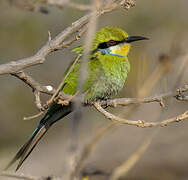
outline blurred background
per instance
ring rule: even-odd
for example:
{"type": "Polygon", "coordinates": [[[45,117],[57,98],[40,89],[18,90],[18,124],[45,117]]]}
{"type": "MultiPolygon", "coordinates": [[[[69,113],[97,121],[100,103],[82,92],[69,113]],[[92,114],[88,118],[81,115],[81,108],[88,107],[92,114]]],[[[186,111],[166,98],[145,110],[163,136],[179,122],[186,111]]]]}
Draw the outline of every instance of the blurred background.
{"type": "MultiPolygon", "coordinates": [[[[119,97],[142,97],[151,95],[155,95],[172,90],[188,82],[188,65],[186,57],[188,44],[188,14],[187,10],[188,4],[187,0],[164,0],[153,1],[144,0],[136,2],[136,6],[128,11],[122,10],[114,11],[99,18],[97,29],[107,26],[114,26],[119,27],[127,31],[131,35],[139,35],[149,37],[150,41],[143,41],[133,44],[129,57],[131,65],[131,71],[124,89],[120,92],[119,97]]],[[[0,0],[0,64],[26,57],[33,55],[48,39],[48,31],[51,32],[52,38],[80,17],[82,17],[86,12],[66,7],[61,9],[45,6],[49,12],[47,15],[39,12],[32,12],[19,8],[5,0],[0,0]]],[[[188,121],[186,120],[180,123],[171,124],[166,127],[158,128],[158,131],[153,138],[151,143],[144,154],[136,164],[128,173],[124,179],[135,180],[184,180],[188,178],[188,170],[187,172],[188,158],[187,152],[188,146],[188,135],[187,131],[188,121]]],[[[0,170],[2,170],[12,158],[20,147],[27,139],[38,124],[40,118],[26,121],[22,121],[24,117],[36,114],[38,112],[34,103],[34,97],[31,89],[18,79],[9,75],[0,75],[0,81],[1,85],[0,102],[0,170]]],[[[150,137],[157,128],[141,128],[126,125],[113,127],[99,142],[87,162],[87,169],[98,169],[108,173],[112,172],[115,168],[125,161],[144,143],[146,138],[150,137]]],[[[20,170],[20,172],[36,176],[41,176],[54,175],[59,176],[63,174],[66,168],[70,139],[70,122],[71,114],[63,120],[57,123],[52,127],[25,162],[20,170]]],[[[83,38],[69,47],[69,48],[50,54],[44,64],[31,67],[25,71],[43,85],[51,85],[56,88],[61,81],[65,70],[70,62],[75,56],[71,49],[83,43],[84,37],[83,38]]],[[[180,102],[172,98],[164,102],[166,106],[162,108],[156,103],[145,104],[139,106],[119,107],[115,109],[111,108],[106,109],[115,114],[128,119],[136,120],[141,119],[149,121],[158,121],[172,117],[180,114],[187,110],[188,102],[180,102]]],[[[83,147],[96,133],[100,128],[108,126],[111,122],[105,118],[92,107],[88,107],[84,109],[84,115],[79,128],[79,147],[83,147]]],[[[95,176],[90,179],[109,179],[104,176],[95,176]]],[[[49,97],[44,94],[42,98],[44,102],[49,97]]],[[[80,0],[75,2],[88,3],[89,1],[80,0]]],[[[0,179],[9,179],[1,177],[0,179]]]]}

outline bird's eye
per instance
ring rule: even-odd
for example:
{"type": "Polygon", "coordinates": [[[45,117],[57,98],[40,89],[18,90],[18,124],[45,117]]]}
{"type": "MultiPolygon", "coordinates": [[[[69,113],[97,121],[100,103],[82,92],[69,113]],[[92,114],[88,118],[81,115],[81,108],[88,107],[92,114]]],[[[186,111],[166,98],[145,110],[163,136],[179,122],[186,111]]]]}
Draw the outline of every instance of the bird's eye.
{"type": "Polygon", "coordinates": [[[111,40],[107,42],[108,47],[116,45],[116,41],[112,40],[111,40]]]}
{"type": "Polygon", "coordinates": [[[99,44],[98,47],[99,49],[103,49],[107,48],[111,46],[113,46],[117,44],[117,41],[111,40],[107,41],[109,42],[104,42],[99,44]]]}

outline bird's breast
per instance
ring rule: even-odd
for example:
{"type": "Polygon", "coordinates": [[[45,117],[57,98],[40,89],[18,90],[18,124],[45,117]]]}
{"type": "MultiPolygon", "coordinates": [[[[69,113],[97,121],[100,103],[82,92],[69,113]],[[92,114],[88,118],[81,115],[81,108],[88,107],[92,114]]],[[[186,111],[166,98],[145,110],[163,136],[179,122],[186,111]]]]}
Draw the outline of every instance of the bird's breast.
{"type": "Polygon", "coordinates": [[[122,59],[122,58],[115,59],[113,58],[109,58],[111,59],[106,58],[106,59],[101,60],[101,66],[99,71],[95,74],[93,75],[96,77],[91,79],[95,79],[91,85],[87,90],[85,96],[86,101],[94,101],[100,99],[108,99],[112,97],[118,93],[122,88],[124,85],[125,81],[127,77],[127,73],[129,72],[129,67],[130,69],[129,63],[127,58],[122,59]]]}

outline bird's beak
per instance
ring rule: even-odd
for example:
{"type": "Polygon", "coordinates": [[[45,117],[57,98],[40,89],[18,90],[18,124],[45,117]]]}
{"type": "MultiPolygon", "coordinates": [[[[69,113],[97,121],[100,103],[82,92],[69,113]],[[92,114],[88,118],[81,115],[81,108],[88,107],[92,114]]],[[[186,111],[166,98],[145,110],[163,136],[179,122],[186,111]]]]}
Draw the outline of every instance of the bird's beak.
{"type": "Polygon", "coordinates": [[[140,36],[130,36],[124,40],[124,42],[129,43],[136,41],[143,40],[149,40],[149,38],[140,36]]]}

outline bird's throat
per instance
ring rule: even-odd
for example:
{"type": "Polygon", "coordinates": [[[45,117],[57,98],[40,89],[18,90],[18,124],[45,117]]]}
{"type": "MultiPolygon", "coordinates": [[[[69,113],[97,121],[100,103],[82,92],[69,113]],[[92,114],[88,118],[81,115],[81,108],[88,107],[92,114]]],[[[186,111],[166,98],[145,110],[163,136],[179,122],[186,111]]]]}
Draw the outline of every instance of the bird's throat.
{"type": "Polygon", "coordinates": [[[126,43],[121,43],[123,44],[119,44],[115,46],[112,46],[108,49],[110,49],[110,54],[113,55],[122,57],[127,56],[130,48],[130,45],[126,43]]]}

